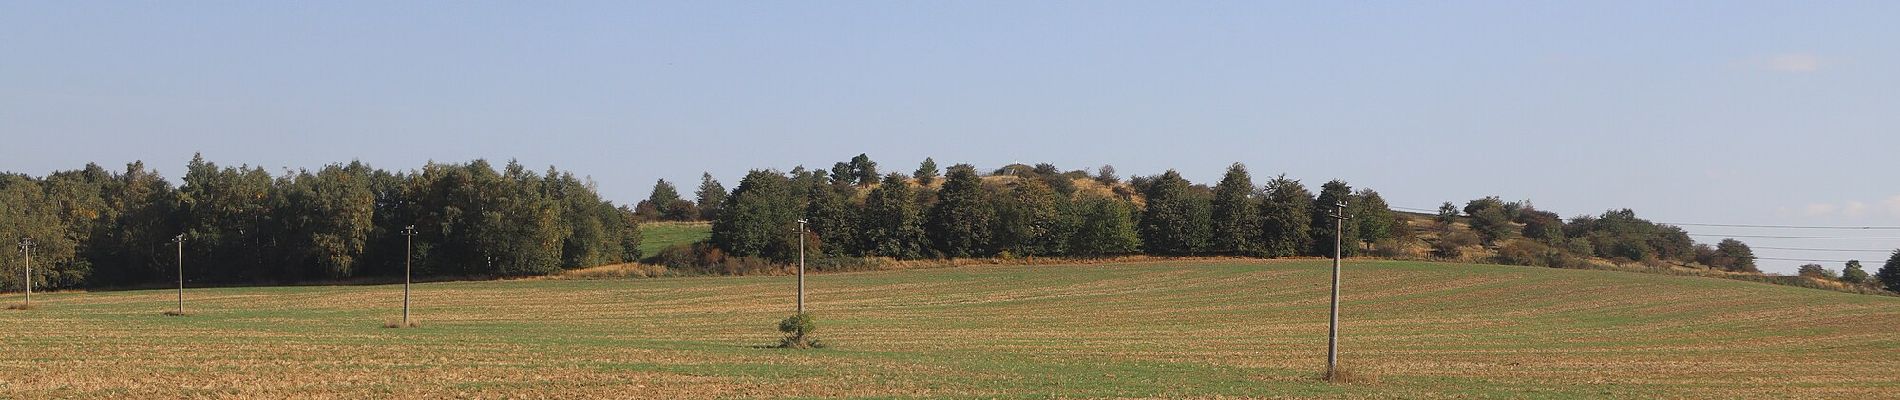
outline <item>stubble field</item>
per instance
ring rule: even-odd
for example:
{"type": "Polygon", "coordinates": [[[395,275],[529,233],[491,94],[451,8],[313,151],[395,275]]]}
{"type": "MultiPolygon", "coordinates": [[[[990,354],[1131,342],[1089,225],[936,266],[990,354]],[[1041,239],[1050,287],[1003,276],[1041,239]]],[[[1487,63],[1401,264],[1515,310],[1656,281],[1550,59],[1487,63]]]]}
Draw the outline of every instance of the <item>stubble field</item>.
{"type": "Polygon", "coordinates": [[[1316,379],[1324,363],[1328,261],[1245,261],[1236,260],[1060,266],[976,267],[815,275],[807,279],[825,350],[776,350],[775,322],[791,313],[792,277],[720,277],[617,280],[535,280],[420,284],[414,292],[420,329],[383,329],[400,312],[400,285],[188,289],[186,317],[165,316],[176,292],[160,290],[35,295],[34,310],[0,312],[0,398],[385,398],[389,397],[562,398],[907,397],[948,398],[1278,398],[1549,398],[1640,397],[1761,398],[1872,398],[1900,396],[1900,299],[1704,278],[1481,265],[1356,261],[1347,266],[1343,363],[1374,382],[1335,386],[1316,379]]]}

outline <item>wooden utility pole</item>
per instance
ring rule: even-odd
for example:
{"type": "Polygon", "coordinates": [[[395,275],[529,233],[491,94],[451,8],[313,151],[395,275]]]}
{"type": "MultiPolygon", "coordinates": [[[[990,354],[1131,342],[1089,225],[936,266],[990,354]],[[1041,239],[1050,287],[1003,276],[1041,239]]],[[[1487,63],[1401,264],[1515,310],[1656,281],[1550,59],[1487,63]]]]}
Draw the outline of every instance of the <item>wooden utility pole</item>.
{"type": "Polygon", "coordinates": [[[184,234],[180,233],[173,238],[177,248],[177,284],[178,288],[177,295],[177,308],[176,313],[180,315],[184,314],[184,304],[183,300],[184,290],[184,282],[182,270],[182,244],[184,240],[184,234]]]}
{"type": "Polygon", "coordinates": [[[804,219],[797,220],[799,227],[799,264],[797,272],[797,284],[796,311],[799,315],[804,313],[804,286],[806,225],[808,221],[804,219]]]}
{"type": "Polygon", "coordinates": [[[403,297],[403,303],[402,326],[407,327],[410,323],[410,289],[412,273],[412,260],[413,236],[416,234],[415,225],[406,226],[402,234],[406,237],[405,254],[405,279],[403,297]]]}
{"type": "Polygon", "coordinates": [[[36,242],[31,237],[22,237],[19,241],[19,246],[20,250],[24,256],[25,262],[23,273],[24,301],[23,308],[31,309],[31,291],[32,287],[31,270],[32,249],[36,246],[36,242]]]}
{"type": "Polygon", "coordinates": [[[1351,218],[1345,214],[1347,204],[1343,201],[1336,203],[1337,211],[1329,216],[1335,220],[1335,245],[1333,259],[1328,347],[1327,371],[1326,375],[1329,380],[1334,377],[1337,369],[1339,310],[1339,298],[1341,283],[1341,264],[1343,237],[1343,222],[1351,218]]]}

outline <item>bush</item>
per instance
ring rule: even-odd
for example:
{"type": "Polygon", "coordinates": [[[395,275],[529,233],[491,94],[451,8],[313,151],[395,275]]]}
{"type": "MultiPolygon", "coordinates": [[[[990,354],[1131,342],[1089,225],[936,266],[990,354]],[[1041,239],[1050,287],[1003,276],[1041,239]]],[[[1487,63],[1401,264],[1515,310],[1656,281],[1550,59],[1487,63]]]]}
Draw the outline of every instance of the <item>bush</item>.
{"type": "Polygon", "coordinates": [[[825,344],[812,337],[812,332],[816,329],[814,317],[809,313],[798,313],[781,321],[778,326],[778,330],[787,335],[777,347],[798,349],[811,348],[823,348],[825,344]]]}
{"type": "Polygon", "coordinates": [[[1398,239],[1389,238],[1376,241],[1372,244],[1371,254],[1376,257],[1400,259],[1409,258],[1414,258],[1420,255],[1416,248],[1407,241],[1402,241],[1398,239]]]}
{"type": "Polygon", "coordinates": [[[1479,238],[1473,233],[1466,231],[1453,229],[1441,234],[1438,240],[1432,244],[1432,251],[1434,255],[1443,258],[1457,258],[1462,257],[1463,253],[1462,248],[1478,244],[1479,238]]]}
{"type": "Polygon", "coordinates": [[[826,257],[824,258],[808,259],[807,264],[808,272],[814,271],[831,272],[871,271],[884,269],[892,264],[892,259],[880,257],[826,257]]]}
{"type": "Polygon", "coordinates": [[[1514,265],[1547,267],[1558,266],[1552,264],[1559,264],[1562,257],[1562,251],[1530,240],[1512,240],[1500,247],[1497,256],[1498,262],[1503,264],[1514,265]]]}

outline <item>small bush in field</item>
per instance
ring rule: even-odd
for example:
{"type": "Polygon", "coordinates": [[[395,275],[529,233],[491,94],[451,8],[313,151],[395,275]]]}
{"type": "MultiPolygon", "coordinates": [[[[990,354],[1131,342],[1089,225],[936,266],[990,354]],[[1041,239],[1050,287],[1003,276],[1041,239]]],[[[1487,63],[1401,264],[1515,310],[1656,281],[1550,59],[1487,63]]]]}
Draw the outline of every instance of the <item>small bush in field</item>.
{"type": "Polygon", "coordinates": [[[816,348],[823,348],[825,344],[812,337],[812,332],[816,329],[815,320],[809,313],[799,313],[787,318],[779,323],[778,330],[787,335],[781,342],[778,347],[795,349],[816,348]]]}

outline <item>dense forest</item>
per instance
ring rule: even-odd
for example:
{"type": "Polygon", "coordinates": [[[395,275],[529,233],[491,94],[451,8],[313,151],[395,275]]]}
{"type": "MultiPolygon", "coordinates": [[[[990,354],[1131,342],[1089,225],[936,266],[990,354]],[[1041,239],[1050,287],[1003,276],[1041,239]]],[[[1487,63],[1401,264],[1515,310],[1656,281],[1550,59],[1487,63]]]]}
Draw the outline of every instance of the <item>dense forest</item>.
{"type": "MultiPolygon", "coordinates": [[[[1314,189],[1281,174],[1258,184],[1244,164],[1233,164],[1213,187],[1191,182],[1175,171],[1122,179],[1112,166],[1065,171],[1050,164],[1013,164],[985,172],[965,163],[944,168],[927,158],[911,173],[881,172],[877,163],[863,153],[828,169],[752,170],[729,191],[709,173],[688,200],[671,181],[657,181],[650,197],[629,208],[601,199],[592,185],[551,167],[539,174],[512,162],[498,170],[483,160],[460,164],[431,163],[418,170],[393,172],[353,163],[273,175],[257,167],[221,167],[194,156],[177,188],[136,161],[117,173],[93,165],[40,178],[0,173],[0,236],[37,238],[35,284],[40,287],[117,286],[170,281],[177,263],[175,236],[183,238],[185,276],[194,283],[282,282],[396,275],[403,268],[403,228],[413,225],[418,276],[520,276],[643,260],[686,273],[771,273],[798,259],[801,222],[808,258],[821,269],[897,260],[984,258],[1114,257],[1127,255],[1265,257],[1331,256],[1337,212],[1349,217],[1338,229],[1346,256],[1449,260],[1588,269],[1603,263],[1758,274],[1750,247],[1734,239],[1698,244],[1682,228],[1644,220],[1627,208],[1566,219],[1522,201],[1506,202],[1494,196],[1441,205],[1436,214],[1395,212],[1376,191],[1333,179],[1314,189]],[[710,221],[711,239],[640,255],[640,221],[710,221]]],[[[1803,268],[1803,275],[1870,287],[1890,276],[1900,285],[1900,254],[1877,274],[1868,274],[1855,262],[1838,274],[1817,265],[1803,268]]],[[[0,274],[9,287],[17,287],[18,274],[0,274]]],[[[18,271],[20,259],[4,259],[9,271],[18,271]]]]}
{"type": "MultiPolygon", "coordinates": [[[[0,238],[35,238],[33,276],[36,287],[118,286],[172,281],[180,258],[174,239],[182,236],[185,279],[194,283],[283,282],[401,274],[404,258],[404,228],[413,225],[417,275],[488,276],[543,274],[569,268],[637,260],[639,235],[633,210],[601,199],[592,185],[551,167],[539,174],[512,162],[498,170],[482,159],[464,164],[430,163],[419,170],[392,172],[353,162],[273,175],[258,167],[222,167],[194,156],[177,188],[138,161],[118,173],[95,165],[36,178],[14,173],[0,175],[0,238]]],[[[4,257],[6,271],[21,271],[21,257],[4,257]]],[[[7,287],[19,287],[20,274],[0,274],[7,287]]]]}

